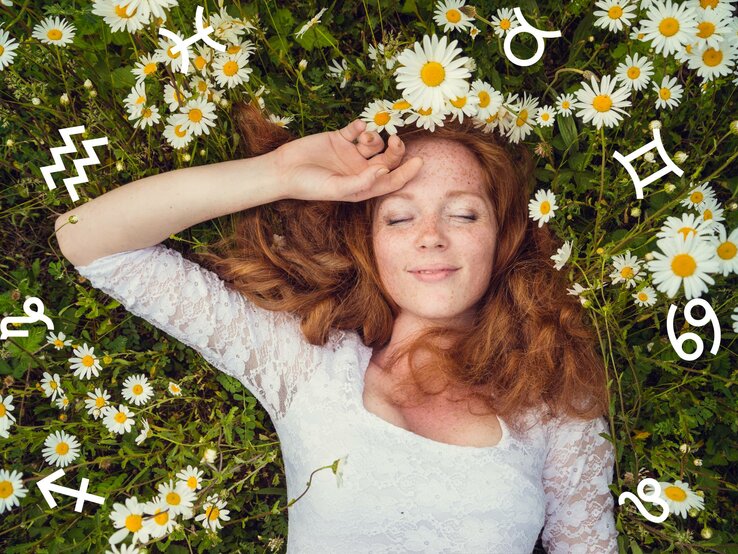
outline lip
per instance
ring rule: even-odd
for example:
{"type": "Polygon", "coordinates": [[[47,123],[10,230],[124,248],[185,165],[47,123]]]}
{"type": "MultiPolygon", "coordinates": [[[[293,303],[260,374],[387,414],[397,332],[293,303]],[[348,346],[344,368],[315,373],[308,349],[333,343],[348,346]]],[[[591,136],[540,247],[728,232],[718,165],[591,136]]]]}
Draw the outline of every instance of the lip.
{"type": "Polygon", "coordinates": [[[423,282],[436,282],[441,281],[447,278],[453,274],[458,270],[456,269],[449,269],[447,270],[441,270],[435,271],[431,273],[427,273],[423,274],[416,271],[410,271],[411,274],[417,279],[423,282]]]}

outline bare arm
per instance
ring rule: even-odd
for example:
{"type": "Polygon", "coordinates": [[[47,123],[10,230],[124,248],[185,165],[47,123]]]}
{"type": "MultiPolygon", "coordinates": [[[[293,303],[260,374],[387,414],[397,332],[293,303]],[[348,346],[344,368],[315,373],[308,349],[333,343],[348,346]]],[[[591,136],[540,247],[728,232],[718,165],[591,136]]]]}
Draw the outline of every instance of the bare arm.
{"type": "Polygon", "coordinates": [[[99,258],[120,252],[148,247],[159,243],[171,235],[204,221],[289,197],[282,180],[279,176],[278,152],[272,151],[260,156],[177,170],[141,179],[115,189],[67,212],[57,218],[55,225],[57,241],[64,256],[75,266],[84,266],[99,258]],[[74,224],[67,223],[71,215],[76,215],[79,221],[74,224]]]}

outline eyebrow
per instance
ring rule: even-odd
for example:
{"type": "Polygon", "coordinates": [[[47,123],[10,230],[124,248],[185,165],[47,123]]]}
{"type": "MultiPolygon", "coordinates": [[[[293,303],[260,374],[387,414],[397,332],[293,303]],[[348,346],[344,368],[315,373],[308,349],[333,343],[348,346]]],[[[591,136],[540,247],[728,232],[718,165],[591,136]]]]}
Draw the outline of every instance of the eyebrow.
{"type": "MultiPolygon", "coordinates": [[[[463,195],[468,195],[475,196],[479,198],[484,201],[487,201],[483,196],[478,193],[469,191],[457,190],[447,191],[443,198],[456,197],[463,195]]],[[[383,198],[379,203],[380,204],[386,200],[397,197],[398,198],[403,198],[412,200],[415,196],[407,192],[397,192],[383,198]]]]}

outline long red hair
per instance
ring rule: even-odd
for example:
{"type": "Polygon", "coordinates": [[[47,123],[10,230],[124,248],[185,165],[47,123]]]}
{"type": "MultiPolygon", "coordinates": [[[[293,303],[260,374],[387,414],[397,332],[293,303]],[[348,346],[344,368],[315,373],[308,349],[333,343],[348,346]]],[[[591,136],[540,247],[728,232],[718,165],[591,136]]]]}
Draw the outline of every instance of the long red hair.
{"type": "MultiPolygon", "coordinates": [[[[416,397],[440,393],[450,383],[475,392],[469,394],[518,430],[526,409],[547,406],[544,419],[564,414],[586,420],[609,413],[606,369],[596,349],[594,337],[579,300],[567,294],[564,274],[554,268],[551,258],[559,242],[545,225],[541,228],[527,216],[535,163],[526,146],[512,144],[495,133],[485,133],[466,118],[463,124],[449,120],[432,132],[410,126],[398,128],[398,135],[407,143],[417,137],[440,137],[460,142],[475,154],[488,179],[485,186],[494,207],[498,225],[498,241],[489,287],[479,302],[474,323],[466,328],[432,328],[389,358],[383,369],[388,372],[403,358],[410,364],[416,397]],[[418,351],[426,352],[427,363],[416,364],[414,358],[418,351]]],[[[299,314],[304,338],[313,345],[324,345],[332,328],[356,331],[368,347],[381,348],[388,344],[399,308],[382,285],[375,263],[371,238],[374,197],[362,202],[307,201],[288,199],[254,207],[236,215],[235,232],[212,245],[209,252],[195,254],[199,261],[261,308],[299,314]]],[[[245,157],[259,156],[299,137],[266,119],[254,104],[241,104],[235,107],[245,157]]]]}

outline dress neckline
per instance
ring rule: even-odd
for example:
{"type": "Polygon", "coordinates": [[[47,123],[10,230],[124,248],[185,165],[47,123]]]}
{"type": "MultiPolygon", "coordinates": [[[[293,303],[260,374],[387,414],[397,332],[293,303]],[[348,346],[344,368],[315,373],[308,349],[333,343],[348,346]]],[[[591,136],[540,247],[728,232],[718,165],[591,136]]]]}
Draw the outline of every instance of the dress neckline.
{"type": "Polygon", "coordinates": [[[438,441],[425,437],[407,429],[395,425],[366,409],[363,402],[363,394],[365,386],[365,377],[373,352],[373,348],[365,346],[357,333],[356,338],[359,349],[359,372],[352,375],[355,383],[354,389],[357,394],[355,399],[357,408],[364,418],[388,430],[396,435],[413,441],[421,445],[438,450],[485,454],[505,449],[508,445],[510,440],[510,431],[502,418],[496,416],[501,429],[501,437],[496,445],[486,446],[459,445],[438,441]]]}

